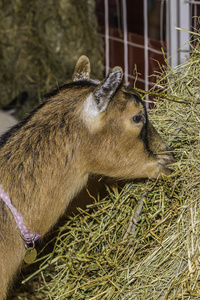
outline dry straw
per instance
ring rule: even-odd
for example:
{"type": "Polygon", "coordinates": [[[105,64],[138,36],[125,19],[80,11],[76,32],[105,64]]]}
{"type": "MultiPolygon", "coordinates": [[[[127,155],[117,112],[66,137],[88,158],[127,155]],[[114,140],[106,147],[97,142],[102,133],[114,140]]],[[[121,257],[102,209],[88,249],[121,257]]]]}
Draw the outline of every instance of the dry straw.
{"type": "Polygon", "coordinates": [[[158,75],[157,84],[154,90],[150,91],[156,99],[156,108],[150,111],[150,116],[155,126],[166,141],[172,145],[176,161],[173,174],[160,180],[149,180],[127,183],[122,187],[115,185],[108,188],[108,197],[97,201],[85,210],[79,210],[79,214],[69,219],[58,231],[53,251],[45,256],[40,261],[39,270],[27,277],[24,281],[28,289],[33,286],[37,291],[31,298],[29,293],[18,292],[18,299],[78,299],[102,300],[121,299],[125,300],[140,299],[200,299],[200,260],[199,256],[200,248],[199,226],[200,222],[200,206],[199,202],[200,170],[200,149],[199,145],[200,135],[200,53],[198,47],[194,47],[190,58],[185,64],[178,66],[174,71],[169,67],[158,75]]]}
{"type": "Polygon", "coordinates": [[[95,1],[53,0],[44,1],[42,0],[30,0],[26,1],[22,0],[11,1],[7,1],[0,1],[0,103],[0,107],[9,104],[13,99],[17,97],[17,105],[20,109],[19,113],[20,117],[25,113],[41,102],[41,95],[45,94],[51,89],[71,79],[75,64],[78,58],[83,54],[87,55],[90,58],[92,66],[96,66],[92,70],[94,78],[102,76],[103,67],[102,64],[103,61],[101,40],[97,33],[97,19],[95,13],[95,1]],[[20,95],[24,92],[28,92],[28,99],[21,109],[19,105],[20,95]]]}

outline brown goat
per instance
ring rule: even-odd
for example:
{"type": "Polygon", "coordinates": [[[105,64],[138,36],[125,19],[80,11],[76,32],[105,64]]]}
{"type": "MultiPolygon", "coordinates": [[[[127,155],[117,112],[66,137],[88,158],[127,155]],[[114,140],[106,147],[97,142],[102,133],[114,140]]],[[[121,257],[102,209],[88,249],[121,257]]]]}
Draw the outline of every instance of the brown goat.
{"type": "MultiPolygon", "coordinates": [[[[72,82],[62,86],[57,90],[47,96],[46,100],[23,121],[12,128],[1,137],[0,144],[0,184],[9,196],[13,205],[21,214],[28,229],[43,237],[65,211],[69,203],[73,198],[86,184],[90,174],[98,174],[121,179],[129,179],[145,177],[157,178],[161,173],[168,175],[171,171],[166,165],[173,162],[173,157],[168,147],[163,141],[148,119],[144,104],[133,89],[125,87],[122,82],[123,73],[120,67],[114,67],[102,82],[90,80],[90,64],[87,57],[83,56],[77,62],[72,82]]],[[[14,275],[22,264],[25,252],[25,242],[20,235],[20,231],[12,214],[6,204],[0,199],[1,218],[0,223],[0,247],[1,251],[0,264],[0,300],[5,298],[10,284],[14,275]]]]}

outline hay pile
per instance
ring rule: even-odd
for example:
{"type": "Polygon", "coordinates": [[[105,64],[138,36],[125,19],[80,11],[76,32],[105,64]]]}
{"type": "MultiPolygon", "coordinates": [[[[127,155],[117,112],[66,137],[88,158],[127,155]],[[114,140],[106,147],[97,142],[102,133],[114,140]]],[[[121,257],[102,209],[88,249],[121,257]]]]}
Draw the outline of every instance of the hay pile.
{"type": "Polygon", "coordinates": [[[21,93],[28,92],[28,100],[22,110],[21,115],[36,105],[41,102],[41,96],[53,88],[71,78],[76,61],[80,55],[84,54],[89,57],[93,66],[93,75],[96,77],[102,76],[103,68],[102,45],[97,33],[97,22],[95,12],[95,1],[53,0],[46,1],[40,0],[14,0],[8,0],[6,1],[0,1],[0,85],[0,108],[8,104],[15,98],[20,98],[21,93]]]}
{"type": "Polygon", "coordinates": [[[109,196],[105,199],[100,199],[85,210],[80,210],[79,214],[71,218],[56,232],[57,236],[53,251],[45,256],[39,262],[40,266],[39,270],[27,277],[24,281],[27,291],[19,292],[13,299],[76,299],[104,300],[119,299],[127,300],[138,299],[200,299],[200,235],[200,205],[199,201],[200,171],[200,149],[199,145],[200,135],[200,51],[195,47],[189,61],[173,70],[164,70],[158,80],[156,89],[150,92],[157,98],[157,107],[149,113],[154,124],[167,142],[172,144],[176,160],[174,167],[174,173],[170,176],[158,181],[147,180],[125,184],[122,189],[116,185],[108,188],[109,196]],[[31,297],[30,289],[37,289],[36,293],[31,297]],[[133,220],[139,221],[136,227],[133,220]]]}

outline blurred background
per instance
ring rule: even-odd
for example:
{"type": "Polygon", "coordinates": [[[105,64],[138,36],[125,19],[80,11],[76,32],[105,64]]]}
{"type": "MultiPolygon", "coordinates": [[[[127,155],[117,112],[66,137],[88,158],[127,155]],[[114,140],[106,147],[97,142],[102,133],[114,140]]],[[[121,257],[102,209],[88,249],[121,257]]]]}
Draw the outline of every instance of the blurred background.
{"type": "Polygon", "coordinates": [[[172,0],[83,0],[79,1],[69,0],[51,0],[47,1],[39,0],[0,0],[0,109],[13,114],[19,119],[34,107],[42,102],[42,96],[54,88],[70,80],[76,61],[80,55],[84,54],[88,56],[91,62],[92,72],[92,77],[100,79],[114,66],[119,65],[123,68],[125,81],[140,89],[148,90],[152,87],[160,68],[167,66],[163,54],[168,60],[169,65],[173,68],[188,58],[190,54],[190,48],[188,41],[194,37],[192,32],[197,32],[199,28],[200,1],[172,0]],[[184,29],[179,31],[176,27],[184,29]]]}

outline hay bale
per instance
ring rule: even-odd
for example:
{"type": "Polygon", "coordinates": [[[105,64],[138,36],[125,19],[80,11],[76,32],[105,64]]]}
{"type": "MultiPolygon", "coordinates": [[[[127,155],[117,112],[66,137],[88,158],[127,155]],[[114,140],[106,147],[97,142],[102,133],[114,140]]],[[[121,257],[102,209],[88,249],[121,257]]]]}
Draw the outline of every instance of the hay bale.
{"type": "Polygon", "coordinates": [[[13,1],[1,1],[0,6],[0,25],[1,31],[0,54],[0,107],[7,105],[14,98],[24,91],[28,92],[29,98],[23,110],[28,111],[33,107],[42,101],[41,96],[65,81],[71,79],[73,71],[77,58],[84,54],[90,58],[91,62],[97,69],[93,68],[93,74],[95,78],[102,76],[103,68],[102,46],[101,41],[97,34],[97,22],[95,14],[95,9],[94,0],[88,1],[58,0],[50,0],[46,2],[42,0],[31,0],[27,1],[23,0],[13,1]]]}
{"type": "Polygon", "coordinates": [[[199,87],[200,51],[194,47],[193,54],[189,61],[173,70],[169,69],[161,74],[158,78],[156,89],[151,91],[157,99],[156,108],[149,113],[155,125],[167,142],[172,144],[176,159],[174,166],[174,171],[170,176],[158,181],[150,180],[128,183],[122,188],[115,185],[108,188],[109,196],[94,203],[85,210],[80,210],[79,214],[70,218],[56,233],[54,250],[39,260],[40,269],[27,277],[24,282],[28,288],[37,287],[37,293],[31,298],[30,292],[17,293],[20,299],[82,299],[86,300],[113,299],[199,299],[200,295],[199,276],[200,272],[199,245],[200,239],[199,235],[200,215],[199,193],[200,151],[199,143],[200,137],[200,92],[199,87]],[[137,226],[130,226],[133,221],[138,205],[143,206],[137,226]]]}

